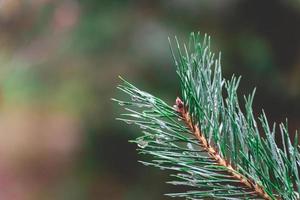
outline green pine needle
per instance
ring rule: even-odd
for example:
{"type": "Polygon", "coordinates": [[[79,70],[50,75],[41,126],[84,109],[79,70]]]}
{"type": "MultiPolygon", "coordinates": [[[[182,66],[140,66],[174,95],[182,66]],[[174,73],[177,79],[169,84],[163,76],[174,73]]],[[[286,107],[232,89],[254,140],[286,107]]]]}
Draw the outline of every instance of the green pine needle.
{"type": "Polygon", "coordinates": [[[180,82],[183,108],[178,104],[174,107],[167,104],[162,100],[150,94],[139,89],[120,77],[123,83],[117,88],[126,93],[132,98],[128,101],[112,99],[124,107],[127,113],[116,119],[139,126],[142,130],[143,135],[129,142],[137,143],[139,153],[143,154],[152,155],[152,161],[140,161],[144,165],[157,167],[163,170],[169,170],[174,181],[167,182],[174,185],[190,186],[191,190],[183,193],[166,194],[171,197],[181,197],[187,199],[279,199],[289,200],[299,199],[300,187],[299,169],[300,159],[297,133],[292,144],[287,124],[274,125],[270,126],[264,111],[257,121],[254,116],[252,107],[255,91],[251,94],[244,97],[244,104],[241,108],[237,94],[237,90],[241,79],[234,76],[229,80],[225,80],[222,76],[221,63],[221,54],[216,58],[210,49],[210,37],[205,35],[202,41],[199,34],[192,33],[190,39],[188,47],[180,45],[175,37],[176,49],[171,48],[180,82]],[[282,140],[282,148],[278,147],[275,137],[282,140]],[[197,136],[197,127],[201,128],[199,132],[204,139],[197,136]]]}

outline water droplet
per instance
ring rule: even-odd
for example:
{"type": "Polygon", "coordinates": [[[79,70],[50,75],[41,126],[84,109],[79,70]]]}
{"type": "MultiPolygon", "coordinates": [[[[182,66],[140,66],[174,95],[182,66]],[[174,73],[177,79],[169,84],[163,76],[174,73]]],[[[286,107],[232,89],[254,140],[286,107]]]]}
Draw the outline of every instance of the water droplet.
{"type": "Polygon", "coordinates": [[[170,139],[168,136],[162,135],[156,135],[156,139],[155,139],[158,144],[162,144],[166,141],[170,139]]]}
{"type": "Polygon", "coordinates": [[[149,97],[148,100],[151,104],[155,104],[155,99],[153,97],[149,97]]]}
{"type": "Polygon", "coordinates": [[[162,129],[167,128],[166,124],[164,124],[166,123],[160,120],[157,120],[157,122],[162,129]]]}
{"type": "Polygon", "coordinates": [[[141,141],[138,141],[137,145],[139,146],[137,147],[143,148],[147,147],[148,144],[149,143],[143,140],[139,140],[141,141]]]}
{"type": "Polygon", "coordinates": [[[194,150],[194,149],[191,143],[187,143],[187,145],[188,149],[193,150],[194,150]]]}
{"type": "Polygon", "coordinates": [[[195,179],[193,179],[189,181],[190,185],[192,186],[196,186],[197,182],[195,179]]]}
{"type": "Polygon", "coordinates": [[[134,122],[127,120],[124,122],[127,124],[132,124],[134,122]]]}
{"type": "Polygon", "coordinates": [[[156,138],[156,142],[159,144],[162,144],[163,142],[162,138],[157,136],[156,138]]]}
{"type": "Polygon", "coordinates": [[[165,168],[161,167],[158,168],[161,170],[165,170],[165,168]]]}
{"type": "Polygon", "coordinates": [[[133,96],[131,97],[132,101],[135,101],[133,102],[139,101],[138,97],[137,96],[133,96]]]}
{"type": "Polygon", "coordinates": [[[140,125],[140,128],[142,129],[146,129],[148,128],[144,125],[140,125]]]}
{"type": "Polygon", "coordinates": [[[144,107],[143,106],[143,104],[135,104],[140,108],[144,107]]]}

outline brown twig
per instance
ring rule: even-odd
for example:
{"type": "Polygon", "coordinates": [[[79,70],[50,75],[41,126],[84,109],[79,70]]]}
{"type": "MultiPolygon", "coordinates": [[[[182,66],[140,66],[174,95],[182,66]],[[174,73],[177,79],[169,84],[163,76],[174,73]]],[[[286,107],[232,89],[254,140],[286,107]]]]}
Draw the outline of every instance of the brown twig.
{"type": "Polygon", "coordinates": [[[181,116],[186,125],[187,125],[194,135],[198,140],[201,146],[213,159],[217,161],[217,162],[220,166],[224,166],[233,177],[238,180],[247,187],[255,192],[257,195],[266,200],[272,200],[272,198],[264,191],[263,187],[246,177],[242,175],[235,170],[230,163],[228,163],[225,159],[221,157],[219,153],[209,144],[204,136],[201,132],[198,125],[193,123],[190,115],[182,100],[181,99],[177,97],[175,106],[177,110],[177,111],[181,116]]]}

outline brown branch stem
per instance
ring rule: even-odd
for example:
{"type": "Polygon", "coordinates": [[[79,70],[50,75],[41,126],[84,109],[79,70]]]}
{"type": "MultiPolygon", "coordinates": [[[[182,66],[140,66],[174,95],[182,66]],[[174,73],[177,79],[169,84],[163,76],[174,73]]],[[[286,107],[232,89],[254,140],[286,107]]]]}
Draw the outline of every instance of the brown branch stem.
{"type": "Polygon", "coordinates": [[[182,119],[189,128],[193,134],[198,140],[200,145],[220,166],[224,166],[227,170],[229,174],[231,174],[234,178],[238,180],[244,185],[255,192],[257,195],[266,200],[272,200],[272,198],[264,191],[263,187],[246,177],[242,175],[229,163],[223,158],[220,155],[216,149],[209,144],[207,140],[201,132],[199,127],[197,124],[193,124],[192,119],[184,104],[180,98],[176,98],[176,105],[177,112],[181,115],[182,119]]]}

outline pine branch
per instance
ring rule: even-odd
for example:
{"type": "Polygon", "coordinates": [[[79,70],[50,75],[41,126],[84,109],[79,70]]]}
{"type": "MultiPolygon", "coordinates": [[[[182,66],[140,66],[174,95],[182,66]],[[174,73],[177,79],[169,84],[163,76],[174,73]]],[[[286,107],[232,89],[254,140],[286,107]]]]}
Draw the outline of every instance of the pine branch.
{"type": "Polygon", "coordinates": [[[182,102],[180,98],[176,98],[176,104],[177,111],[183,119],[185,123],[189,128],[194,135],[198,140],[201,147],[202,148],[217,162],[219,166],[223,166],[232,177],[233,178],[237,179],[240,183],[252,190],[254,195],[255,193],[259,196],[264,199],[271,200],[271,198],[264,190],[261,186],[255,183],[238,172],[233,168],[231,164],[227,163],[220,155],[214,147],[210,146],[203,134],[201,132],[198,126],[193,124],[189,113],[186,109],[183,102],[182,102]]]}
{"type": "Polygon", "coordinates": [[[299,199],[300,185],[299,172],[300,158],[297,132],[293,144],[289,136],[287,124],[279,124],[280,133],[276,133],[276,124],[271,130],[264,111],[260,117],[258,123],[253,114],[252,105],[255,91],[250,95],[244,98],[245,104],[243,113],[237,96],[237,91],[240,79],[233,76],[229,81],[222,78],[220,56],[216,59],[210,49],[210,39],[206,35],[201,43],[200,36],[192,33],[188,48],[184,45],[184,55],[176,38],[177,50],[175,54],[171,47],[181,86],[182,100],[178,98],[173,108],[160,99],[148,93],[141,90],[124,80],[118,88],[129,95],[133,99],[126,101],[112,99],[121,105],[126,106],[127,114],[123,114],[124,118],[117,118],[127,123],[139,125],[144,135],[130,142],[137,143],[139,153],[153,155],[153,160],[149,162],[141,161],[144,165],[154,166],[163,169],[171,170],[176,180],[168,182],[172,184],[189,186],[192,190],[183,193],[167,194],[172,197],[183,197],[187,199],[205,199],[209,198],[220,199],[283,199],[287,200],[294,199],[299,199]],[[283,149],[279,148],[275,140],[275,136],[281,136],[283,149]],[[262,127],[263,133],[260,134],[258,126],[262,127]]]}

